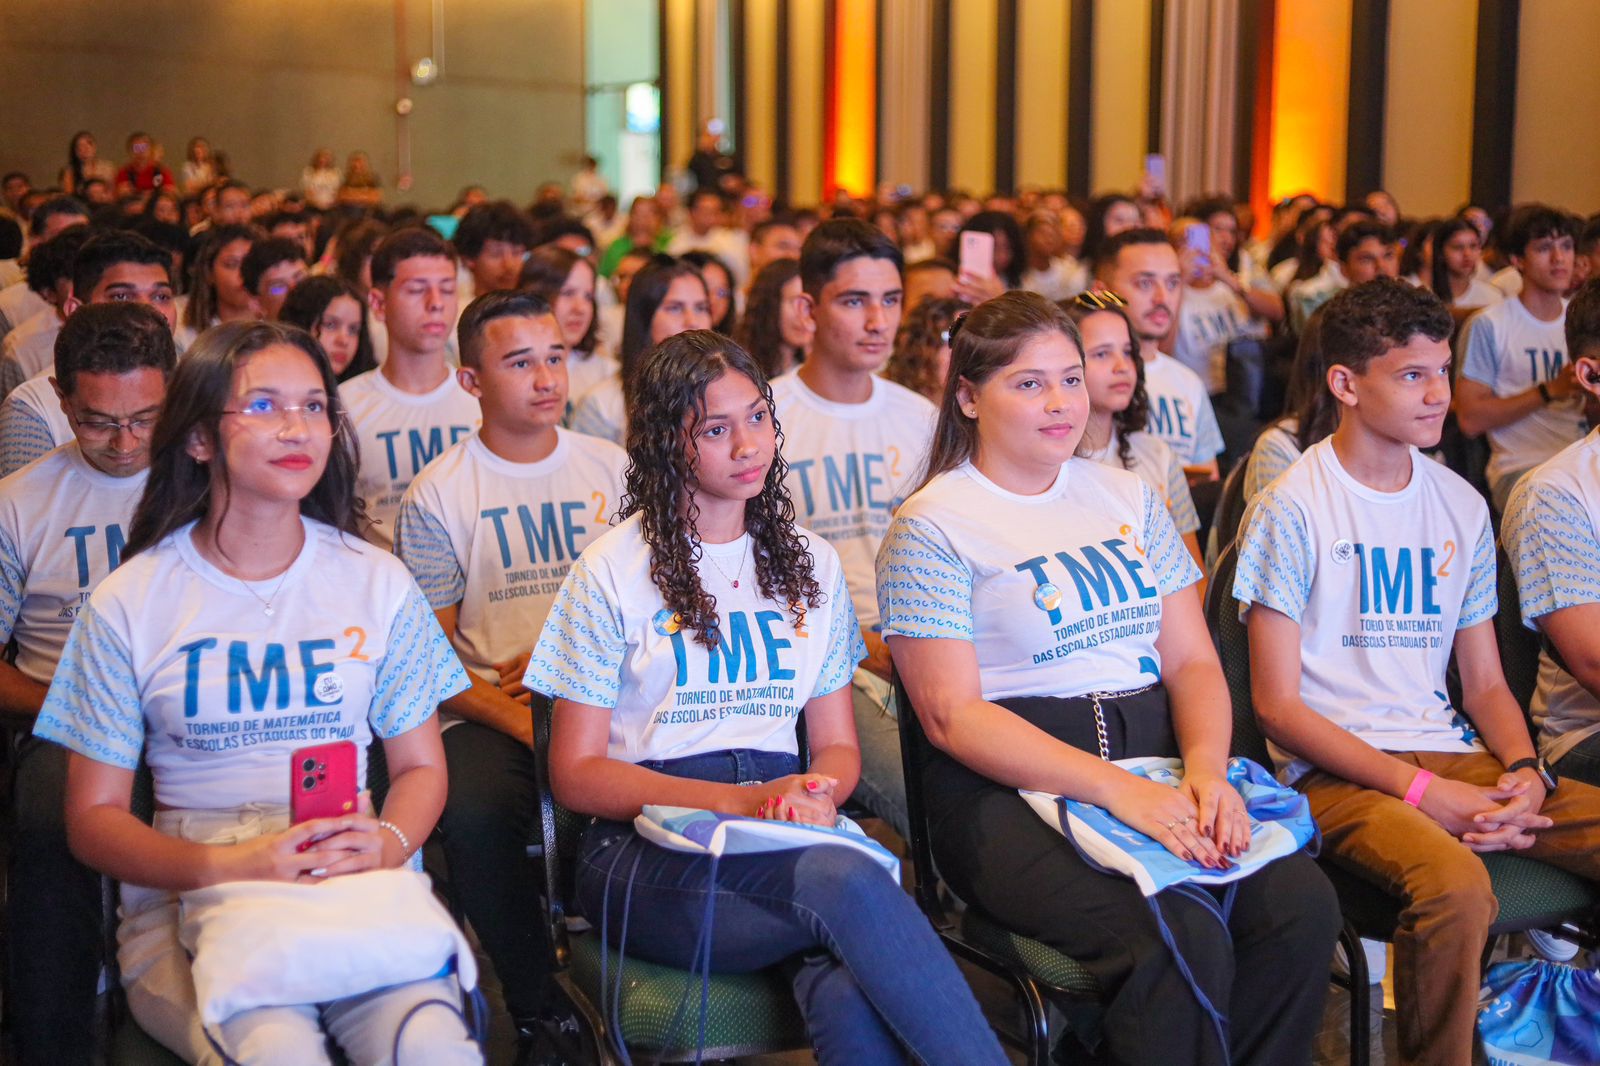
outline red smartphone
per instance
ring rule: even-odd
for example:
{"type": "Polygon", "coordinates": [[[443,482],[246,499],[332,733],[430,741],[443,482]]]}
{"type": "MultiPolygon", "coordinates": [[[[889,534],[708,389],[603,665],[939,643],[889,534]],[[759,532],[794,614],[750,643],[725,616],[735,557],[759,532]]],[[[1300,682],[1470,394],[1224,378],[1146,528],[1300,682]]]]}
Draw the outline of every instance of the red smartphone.
{"type": "Polygon", "coordinates": [[[977,277],[989,278],[995,276],[994,257],[995,239],[992,233],[973,231],[968,231],[961,234],[959,253],[959,267],[961,272],[977,277]]]}
{"type": "Polygon", "coordinates": [[[346,740],[297,750],[291,756],[291,818],[294,825],[317,818],[336,817],[355,812],[358,808],[357,755],[354,742],[346,740]]]}

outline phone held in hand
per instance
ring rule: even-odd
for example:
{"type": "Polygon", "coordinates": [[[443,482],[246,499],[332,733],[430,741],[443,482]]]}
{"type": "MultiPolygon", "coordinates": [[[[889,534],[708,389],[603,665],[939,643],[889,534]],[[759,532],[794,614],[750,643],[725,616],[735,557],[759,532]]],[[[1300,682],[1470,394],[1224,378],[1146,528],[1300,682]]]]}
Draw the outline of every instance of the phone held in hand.
{"type": "Polygon", "coordinates": [[[1211,233],[1209,225],[1202,223],[1188,225],[1185,230],[1185,243],[1190,250],[1208,259],[1212,252],[1211,233]]]}
{"type": "Polygon", "coordinates": [[[991,279],[994,275],[994,257],[995,239],[992,233],[968,231],[961,234],[959,257],[959,267],[962,274],[991,279]]]}
{"type": "Polygon", "coordinates": [[[299,824],[313,819],[342,816],[356,812],[358,808],[357,760],[355,743],[349,740],[298,749],[292,753],[290,805],[292,824],[299,824]]]}

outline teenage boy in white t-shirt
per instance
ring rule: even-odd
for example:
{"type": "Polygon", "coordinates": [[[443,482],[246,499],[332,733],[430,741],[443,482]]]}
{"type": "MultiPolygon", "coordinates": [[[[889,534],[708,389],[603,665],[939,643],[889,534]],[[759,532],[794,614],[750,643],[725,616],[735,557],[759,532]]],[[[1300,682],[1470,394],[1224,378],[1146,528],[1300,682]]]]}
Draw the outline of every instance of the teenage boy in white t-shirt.
{"type": "MultiPolygon", "coordinates": [[[[1227,347],[1234,340],[1246,337],[1258,337],[1263,334],[1254,324],[1249,306],[1240,294],[1221,281],[1213,257],[1187,248],[1180,255],[1184,286],[1172,348],[1172,357],[1199,375],[1212,396],[1224,392],[1226,384],[1227,347]]],[[[1193,217],[1174,221],[1171,229],[1176,238],[1189,226],[1198,224],[1193,217]]]]}
{"type": "MultiPolygon", "coordinates": [[[[1600,431],[1594,431],[1525,475],[1511,493],[1502,525],[1502,542],[1517,579],[1519,604],[1524,624],[1541,632],[1549,644],[1540,654],[1538,680],[1530,709],[1541,730],[1539,741],[1542,755],[1558,764],[1562,776],[1600,785],[1600,617],[1600,431]]],[[[1565,339],[1578,386],[1591,396],[1600,397],[1600,279],[1592,279],[1579,289],[1565,310],[1565,339]]]]}
{"type": "Polygon", "coordinates": [[[459,329],[460,385],[482,402],[483,426],[429,465],[407,490],[399,511],[396,552],[411,570],[472,678],[472,688],[445,701],[444,747],[451,783],[441,824],[446,856],[464,910],[496,968],[511,1017],[525,1030],[534,1024],[543,1006],[548,954],[537,909],[527,905],[541,890],[525,849],[536,837],[531,717],[521,675],[556,594],[578,553],[605,529],[621,495],[626,453],[611,443],[558,428],[566,405],[568,352],[558,323],[545,299],[525,292],[501,291],[478,297],[463,313],[459,329]]]}
{"type": "Polygon", "coordinates": [[[6,394],[23,380],[47,367],[53,361],[53,346],[67,313],[66,305],[71,296],[71,274],[73,262],[78,252],[92,234],[88,227],[75,226],[34,247],[30,254],[27,287],[41,298],[45,306],[24,318],[0,340],[0,395],[6,394]]]}
{"type": "MultiPolygon", "coordinates": [[[[76,614],[98,583],[119,564],[126,531],[148,475],[150,438],[176,357],[170,321],[145,306],[106,304],[75,310],[57,338],[55,381],[75,438],[0,482],[0,640],[17,642],[16,662],[0,661],[0,709],[13,723],[37,717],[76,614]]],[[[100,928],[100,878],[71,857],[63,819],[67,749],[26,736],[19,745],[12,803],[15,836],[9,854],[8,936],[9,1006],[19,1063],[89,1062],[93,1049],[95,997],[103,944],[100,928]]]]}
{"type": "Polygon", "coordinates": [[[937,412],[924,397],[874,374],[890,355],[901,315],[902,261],[898,248],[875,227],[856,219],[837,219],[819,225],[804,241],[800,264],[803,299],[816,326],[813,347],[804,365],[773,382],[774,404],[788,470],[786,482],[796,510],[796,522],[827,540],[839,554],[870,656],[856,672],[853,692],[863,768],[857,795],[870,810],[909,836],[898,729],[890,708],[890,659],[879,632],[875,559],[895,506],[908,494],[925,461],[937,412]]]}
{"type": "Polygon", "coordinates": [[[1578,782],[1558,782],[1531,744],[1521,711],[1503,679],[1492,619],[1497,608],[1493,537],[1487,507],[1466,482],[1417,450],[1437,445],[1450,398],[1450,313],[1432,293],[1392,279],[1379,279],[1341,293],[1326,305],[1320,335],[1330,366],[1326,381],[1342,412],[1338,427],[1265,490],[1253,505],[1241,537],[1234,593],[1248,622],[1255,707],[1285,777],[1308,797],[1323,834],[1324,854],[1403,902],[1394,946],[1401,1061],[1454,1066],[1471,1060],[1479,986],[1479,958],[1498,905],[1478,852],[1515,849],[1591,878],[1600,878],[1600,791],[1578,782]],[[1453,649],[1461,673],[1462,707],[1452,706],[1444,675],[1453,649]]]}
{"type": "Polygon", "coordinates": [[[1224,444],[1206,383],[1193,371],[1159,349],[1171,336],[1183,298],[1182,273],[1177,253],[1166,234],[1155,228],[1132,228],[1103,241],[1096,260],[1096,283],[1122,297],[1138,337],[1149,399],[1148,431],[1167,442],[1183,461],[1192,482],[1218,479],[1218,456],[1224,451],[1224,444]]]}
{"type": "Polygon", "coordinates": [[[1566,292],[1572,276],[1578,219],[1554,208],[1536,206],[1517,210],[1506,233],[1505,248],[1524,279],[1521,292],[1473,316],[1465,328],[1464,352],[1456,400],[1457,420],[1463,432],[1471,436],[1487,433],[1491,452],[1486,474],[1494,505],[1502,511],[1518,478],[1581,437],[1585,431],[1579,389],[1567,357],[1563,325],[1566,292]]]}
{"type": "Polygon", "coordinates": [[[290,290],[309,274],[304,243],[297,239],[273,236],[254,241],[241,263],[240,270],[242,282],[250,298],[250,305],[258,317],[270,321],[276,321],[290,290]]]}
{"type": "Polygon", "coordinates": [[[350,380],[339,391],[357,435],[360,460],[357,488],[366,503],[369,541],[392,550],[396,517],[404,490],[429,462],[471,433],[481,420],[478,401],[458,384],[445,352],[457,318],[455,252],[430,229],[411,228],[392,233],[376,246],[371,263],[372,286],[368,295],[372,315],[387,326],[389,353],[382,366],[350,380]]]}

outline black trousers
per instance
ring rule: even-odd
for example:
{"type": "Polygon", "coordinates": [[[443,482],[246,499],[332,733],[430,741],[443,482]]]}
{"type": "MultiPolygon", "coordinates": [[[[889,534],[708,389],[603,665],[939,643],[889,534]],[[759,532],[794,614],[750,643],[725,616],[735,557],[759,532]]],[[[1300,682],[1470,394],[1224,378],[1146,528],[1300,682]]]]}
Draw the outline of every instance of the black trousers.
{"type": "MultiPolygon", "coordinates": [[[[957,895],[1008,928],[1058,949],[1083,963],[1107,992],[1102,1034],[1105,1053],[1118,1064],[1218,1064],[1292,1066],[1310,1062],[1329,981],[1329,962],[1340,925],[1336,896],[1314,861],[1302,853],[1272,863],[1239,885],[1226,929],[1208,907],[1173,892],[1156,896],[1168,927],[1201,988],[1229,1021],[1229,1053],[1225,1058],[1213,1026],[1164,944],[1149,905],[1132,881],[1091,868],[1056,830],[1046,825],[1013,790],[994,784],[940,756],[928,767],[929,807],[938,811],[931,836],[939,869],[957,895]]],[[[1139,696],[1103,701],[1111,758],[1177,754],[1164,692],[1159,687],[1139,696]]],[[[1088,699],[1002,701],[1008,708],[1066,742],[1098,754],[1088,699]]]]}
{"type": "Polygon", "coordinates": [[[500,978],[508,1013],[518,1022],[535,1018],[544,1007],[551,964],[550,946],[538,905],[543,892],[536,866],[527,856],[527,846],[538,841],[533,752],[515,739],[490,727],[463,721],[444,731],[443,738],[449,781],[447,800],[440,824],[450,880],[466,916],[500,978]]]}
{"type": "Polygon", "coordinates": [[[6,931],[13,1034],[18,1064],[88,1065],[93,1056],[95,999],[103,952],[100,876],[72,858],[63,821],[67,750],[56,744],[28,737],[20,745],[14,785],[14,837],[8,864],[9,889],[6,931]]]}

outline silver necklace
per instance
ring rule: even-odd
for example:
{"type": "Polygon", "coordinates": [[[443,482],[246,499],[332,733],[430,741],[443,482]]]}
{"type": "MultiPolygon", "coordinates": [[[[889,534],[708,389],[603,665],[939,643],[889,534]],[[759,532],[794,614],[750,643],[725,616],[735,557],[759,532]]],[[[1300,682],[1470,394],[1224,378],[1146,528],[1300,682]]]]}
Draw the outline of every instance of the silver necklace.
{"type": "Polygon", "coordinates": [[[732,588],[739,589],[747,552],[741,553],[739,569],[735,577],[730,579],[725,571],[719,564],[714,556],[702,549],[702,554],[704,558],[708,559],[723,577],[730,582],[732,588]]]}
{"type": "Polygon", "coordinates": [[[281,591],[288,575],[288,570],[286,570],[269,597],[263,598],[250,583],[240,578],[235,579],[262,604],[265,615],[272,617],[275,613],[273,602],[281,591]]]}

